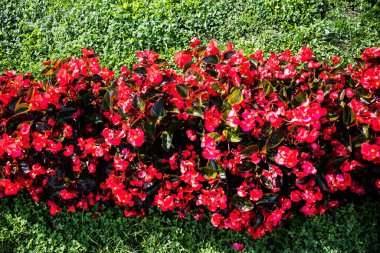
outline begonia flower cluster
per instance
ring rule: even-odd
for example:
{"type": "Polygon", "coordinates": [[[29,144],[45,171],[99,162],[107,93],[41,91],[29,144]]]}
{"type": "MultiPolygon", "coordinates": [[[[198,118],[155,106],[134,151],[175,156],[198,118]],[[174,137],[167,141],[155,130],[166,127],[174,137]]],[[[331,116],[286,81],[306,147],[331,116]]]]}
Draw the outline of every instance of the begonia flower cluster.
{"type": "Polygon", "coordinates": [[[82,49],[82,57],[46,62],[39,78],[6,70],[0,77],[0,198],[24,193],[36,201],[46,202],[52,215],[65,211],[87,210],[95,205],[115,205],[122,208],[126,217],[140,217],[158,209],[182,218],[189,215],[197,219],[210,215],[212,226],[248,232],[253,238],[261,237],[298,212],[308,215],[318,215],[346,200],[348,196],[379,194],[380,183],[380,47],[366,48],[360,58],[355,58],[356,63],[343,66],[339,57],[319,61],[306,45],[297,54],[290,51],[270,54],[265,58],[261,49],[248,57],[230,43],[221,50],[213,39],[205,47],[199,39],[193,38],[188,49],[175,54],[173,64],[160,58],[159,54],[147,50],[137,53],[138,61],[130,68],[124,67],[117,73],[100,65],[98,57],[93,50],[82,49]]]}

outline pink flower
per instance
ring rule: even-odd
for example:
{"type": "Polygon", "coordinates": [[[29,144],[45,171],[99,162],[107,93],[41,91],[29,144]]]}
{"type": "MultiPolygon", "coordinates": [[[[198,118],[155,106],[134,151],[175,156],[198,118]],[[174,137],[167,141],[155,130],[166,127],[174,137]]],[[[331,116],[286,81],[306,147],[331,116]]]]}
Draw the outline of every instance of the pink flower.
{"type": "Polygon", "coordinates": [[[276,163],[280,165],[284,165],[289,168],[291,168],[297,165],[298,161],[297,156],[298,158],[298,150],[293,150],[285,146],[282,146],[278,148],[278,152],[275,158],[276,163]]]}
{"type": "Polygon", "coordinates": [[[204,114],[205,120],[205,129],[209,132],[214,132],[215,130],[219,125],[221,121],[221,117],[222,115],[214,105],[210,110],[206,110],[204,114]]]}
{"type": "Polygon", "coordinates": [[[238,251],[242,251],[245,247],[244,243],[233,243],[233,245],[234,249],[238,251]]]}
{"type": "Polygon", "coordinates": [[[250,191],[250,200],[255,201],[255,202],[262,198],[263,197],[263,193],[261,189],[254,189],[250,191]]]}
{"type": "Polygon", "coordinates": [[[144,133],[142,129],[141,128],[137,128],[135,129],[130,129],[128,132],[127,137],[127,141],[132,145],[136,147],[139,147],[143,145],[144,141],[144,133]]]}

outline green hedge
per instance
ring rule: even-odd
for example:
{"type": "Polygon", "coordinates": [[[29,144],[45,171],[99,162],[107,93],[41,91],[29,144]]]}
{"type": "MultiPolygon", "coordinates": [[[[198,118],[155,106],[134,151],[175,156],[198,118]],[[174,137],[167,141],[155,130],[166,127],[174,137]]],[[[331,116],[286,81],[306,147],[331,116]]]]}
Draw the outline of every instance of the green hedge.
{"type": "Polygon", "coordinates": [[[164,253],[175,252],[233,252],[232,242],[243,242],[246,246],[245,252],[372,252],[376,252],[380,249],[379,234],[378,230],[380,217],[380,201],[369,198],[358,205],[352,204],[330,211],[325,215],[306,219],[302,217],[296,217],[283,228],[277,229],[264,238],[254,240],[247,235],[225,230],[219,230],[213,227],[207,219],[200,222],[188,219],[182,220],[166,218],[160,215],[139,219],[134,218],[128,219],[123,218],[120,210],[113,208],[109,208],[98,218],[93,218],[91,212],[65,213],[52,217],[45,205],[36,207],[36,203],[21,197],[4,199],[0,200],[0,252],[128,252],[160,252],[164,253]]]}
{"type": "Polygon", "coordinates": [[[312,48],[320,56],[336,54],[345,58],[350,58],[366,47],[376,46],[380,45],[380,35],[379,14],[373,6],[375,1],[357,0],[353,1],[317,0],[304,1],[294,0],[169,0],[119,0],[115,1],[105,0],[88,1],[84,0],[11,0],[0,2],[0,68],[15,69],[22,72],[28,71],[37,72],[41,69],[40,62],[49,58],[55,59],[77,54],[83,47],[94,48],[97,53],[104,56],[103,63],[114,69],[132,61],[134,52],[146,48],[170,55],[175,51],[186,46],[194,35],[205,41],[212,38],[221,42],[234,41],[238,48],[243,48],[247,52],[262,49],[267,52],[291,49],[296,51],[305,44],[312,48]]]}

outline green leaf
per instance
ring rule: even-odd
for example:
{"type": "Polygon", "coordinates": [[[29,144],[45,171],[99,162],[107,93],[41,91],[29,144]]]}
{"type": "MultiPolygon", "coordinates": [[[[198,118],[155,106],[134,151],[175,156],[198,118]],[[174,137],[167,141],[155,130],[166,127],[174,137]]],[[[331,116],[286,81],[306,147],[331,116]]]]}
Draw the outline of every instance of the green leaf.
{"type": "Polygon", "coordinates": [[[188,87],[184,85],[178,84],[177,86],[176,84],[176,89],[178,93],[179,93],[182,98],[188,98],[189,96],[189,91],[188,87]]]}
{"type": "Polygon", "coordinates": [[[228,141],[236,143],[241,141],[242,139],[240,137],[233,133],[225,129],[226,130],[222,130],[224,131],[222,132],[225,137],[226,137],[228,141]]]}
{"type": "Polygon", "coordinates": [[[276,91],[276,90],[269,81],[265,81],[267,82],[263,82],[263,90],[266,95],[270,95],[272,93],[276,91]]]}
{"type": "Polygon", "coordinates": [[[140,111],[144,112],[145,110],[146,105],[145,102],[139,95],[135,94],[135,96],[133,98],[133,105],[134,107],[139,109],[140,111]]]}
{"type": "Polygon", "coordinates": [[[160,119],[163,117],[164,113],[164,100],[160,100],[156,102],[151,108],[151,114],[152,116],[157,118],[160,119]]]}
{"type": "Polygon", "coordinates": [[[215,171],[217,171],[220,178],[220,179],[225,180],[226,178],[226,174],[223,168],[219,163],[214,160],[210,160],[209,162],[211,166],[211,168],[215,171]]]}
{"type": "Polygon", "coordinates": [[[146,142],[153,142],[155,138],[156,126],[153,122],[151,122],[145,121],[143,126],[146,140],[148,141],[146,142]]]}
{"type": "Polygon", "coordinates": [[[140,74],[145,75],[147,74],[147,71],[145,67],[138,67],[133,70],[136,74],[140,74]]]}
{"type": "Polygon", "coordinates": [[[257,165],[251,162],[248,162],[246,161],[241,164],[238,164],[237,167],[240,172],[246,172],[253,171],[257,169],[257,165]]]}
{"type": "Polygon", "coordinates": [[[200,109],[202,108],[196,107],[192,108],[186,108],[185,112],[190,115],[193,116],[197,117],[204,118],[204,115],[202,110],[200,109]]]}
{"type": "Polygon", "coordinates": [[[206,177],[206,179],[215,179],[217,176],[217,172],[213,170],[210,166],[205,166],[207,167],[203,167],[199,168],[199,169],[202,174],[202,175],[206,177]]]}
{"type": "Polygon", "coordinates": [[[192,65],[193,63],[194,62],[190,61],[186,63],[183,69],[183,73],[186,74],[187,74],[187,73],[192,65]]]}
{"type": "Polygon", "coordinates": [[[211,82],[211,87],[216,91],[222,93],[224,91],[220,85],[218,83],[214,82],[212,84],[211,82]]]}
{"type": "Polygon", "coordinates": [[[343,112],[343,123],[347,126],[351,125],[354,121],[355,120],[355,116],[354,111],[350,107],[345,104],[344,103],[343,112]]]}
{"type": "Polygon", "coordinates": [[[229,59],[234,55],[237,53],[234,51],[229,51],[224,54],[224,59],[229,59]]]}
{"type": "Polygon", "coordinates": [[[360,147],[361,147],[362,144],[366,142],[368,142],[368,137],[367,137],[363,134],[359,134],[358,136],[353,139],[352,144],[353,146],[357,148],[360,147]]]}
{"type": "Polygon", "coordinates": [[[272,194],[268,193],[270,194],[266,194],[256,203],[258,204],[271,205],[276,201],[279,196],[278,194],[272,194]]]}
{"type": "Polygon", "coordinates": [[[36,122],[33,124],[33,128],[34,128],[38,131],[42,132],[48,130],[52,129],[51,128],[51,127],[48,123],[44,122],[36,122]]]}
{"type": "Polygon", "coordinates": [[[343,75],[347,72],[341,67],[336,67],[338,68],[334,68],[330,73],[330,74],[337,75],[342,75],[343,73],[343,75]]]}
{"type": "Polygon", "coordinates": [[[112,90],[109,90],[105,93],[103,101],[103,108],[104,110],[108,110],[112,108],[113,106],[114,99],[117,97],[118,91],[116,90],[110,89],[112,90]]]}
{"type": "Polygon", "coordinates": [[[354,59],[357,64],[362,68],[364,68],[365,64],[365,61],[360,58],[355,57],[354,59]]]}
{"type": "Polygon", "coordinates": [[[208,133],[209,136],[213,138],[214,141],[219,141],[219,140],[221,136],[219,133],[215,132],[210,132],[212,133],[208,133]]]}
{"type": "Polygon", "coordinates": [[[28,112],[30,109],[31,105],[26,103],[20,103],[16,104],[13,117],[17,115],[23,114],[28,112]]]}
{"type": "Polygon", "coordinates": [[[49,76],[53,74],[54,73],[54,69],[51,67],[47,67],[49,68],[45,68],[42,72],[41,70],[40,75],[49,76]]]}
{"type": "Polygon", "coordinates": [[[230,109],[232,108],[232,105],[241,103],[242,102],[244,98],[243,99],[242,89],[239,87],[234,87],[230,90],[230,94],[226,99],[224,105],[225,109],[229,110],[230,109]]]}
{"type": "Polygon", "coordinates": [[[218,63],[218,59],[217,56],[213,55],[209,55],[211,56],[207,56],[202,59],[202,60],[204,63],[214,65],[218,63]]]}
{"type": "Polygon", "coordinates": [[[359,126],[358,127],[361,132],[364,136],[364,137],[368,139],[369,137],[369,126],[366,124],[359,124],[359,126]]]}
{"type": "Polygon", "coordinates": [[[327,183],[325,179],[321,175],[317,174],[315,176],[315,180],[320,188],[323,192],[328,192],[327,183]]]}
{"type": "Polygon", "coordinates": [[[254,207],[251,201],[247,198],[242,198],[237,195],[236,195],[231,198],[231,203],[232,203],[242,212],[247,212],[253,209],[254,207]]]}
{"type": "Polygon", "coordinates": [[[259,147],[256,145],[252,145],[248,146],[241,151],[240,153],[245,156],[251,156],[253,152],[254,153],[255,153],[259,151],[259,147]]]}
{"type": "Polygon", "coordinates": [[[372,94],[366,89],[363,87],[361,86],[357,88],[354,91],[354,93],[358,94],[361,97],[366,99],[370,99],[372,98],[372,94]]]}
{"type": "Polygon", "coordinates": [[[159,59],[161,58],[155,60],[155,64],[156,64],[160,67],[162,67],[168,65],[168,62],[164,59],[159,59]]]}
{"type": "Polygon", "coordinates": [[[308,93],[306,92],[300,92],[292,99],[291,104],[293,107],[297,107],[301,105],[301,103],[307,100],[308,98],[308,93]]]}
{"type": "Polygon", "coordinates": [[[167,132],[169,131],[164,131],[161,135],[162,145],[163,149],[168,152],[169,152],[170,148],[173,147],[172,144],[173,137],[173,133],[167,132]]]}
{"type": "Polygon", "coordinates": [[[274,148],[281,144],[285,137],[285,133],[283,131],[277,130],[271,134],[267,140],[266,144],[265,146],[269,149],[274,148]]]}
{"type": "Polygon", "coordinates": [[[327,115],[328,119],[330,120],[328,121],[335,121],[339,118],[340,114],[339,115],[339,110],[334,110],[330,111],[327,115]]]}

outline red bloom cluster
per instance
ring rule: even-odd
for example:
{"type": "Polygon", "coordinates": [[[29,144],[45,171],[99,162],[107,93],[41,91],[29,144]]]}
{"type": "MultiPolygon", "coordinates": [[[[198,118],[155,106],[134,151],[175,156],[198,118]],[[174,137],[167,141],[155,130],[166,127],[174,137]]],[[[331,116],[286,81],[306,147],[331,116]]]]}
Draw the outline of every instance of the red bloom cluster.
{"type": "MultiPolygon", "coordinates": [[[[379,166],[380,162],[380,48],[367,48],[355,64],[342,68],[339,56],[327,61],[318,61],[311,50],[305,45],[297,55],[288,50],[279,54],[273,53],[265,59],[261,50],[247,57],[230,43],[222,52],[214,40],[202,48],[201,41],[193,38],[189,49],[175,54],[174,62],[182,72],[172,69],[157,53],[147,50],[137,53],[138,61],[130,68],[122,67],[119,74],[100,66],[96,54],[91,50],[82,49],[82,59],[70,58],[44,64],[47,68],[40,74],[46,78],[40,82],[28,74],[17,74],[13,71],[5,71],[0,77],[0,198],[26,192],[36,201],[46,201],[52,215],[65,210],[69,212],[89,208],[97,203],[113,203],[123,208],[125,216],[144,216],[153,208],[170,211],[182,218],[188,214],[199,220],[208,212],[215,227],[249,232],[252,237],[261,237],[298,211],[308,215],[321,214],[353,194],[378,193],[380,186],[379,166]]],[[[245,246],[235,242],[234,248],[241,251],[245,246]]]]}

